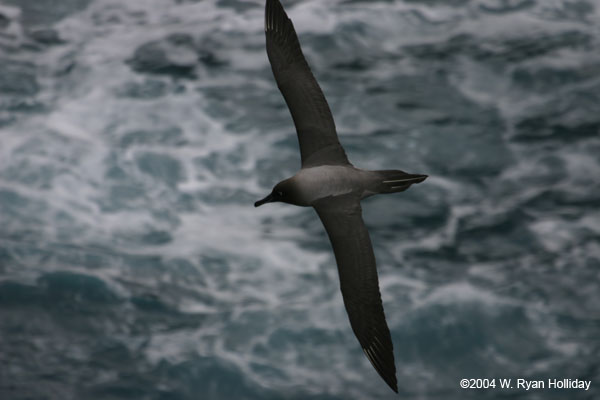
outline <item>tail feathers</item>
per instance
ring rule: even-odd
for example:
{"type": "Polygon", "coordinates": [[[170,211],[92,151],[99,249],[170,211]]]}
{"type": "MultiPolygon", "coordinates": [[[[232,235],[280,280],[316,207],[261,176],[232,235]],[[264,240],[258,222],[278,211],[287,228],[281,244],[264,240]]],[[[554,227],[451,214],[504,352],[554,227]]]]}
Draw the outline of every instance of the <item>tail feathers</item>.
{"type": "Polygon", "coordinates": [[[409,174],[399,170],[383,170],[379,171],[376,171],[380,180],[377,188],[379,193],[389,193],[400,192],[406,190],[413,184],[419,183],[423,181],[427,178],[427,175],[417,174],[409,174]]]}

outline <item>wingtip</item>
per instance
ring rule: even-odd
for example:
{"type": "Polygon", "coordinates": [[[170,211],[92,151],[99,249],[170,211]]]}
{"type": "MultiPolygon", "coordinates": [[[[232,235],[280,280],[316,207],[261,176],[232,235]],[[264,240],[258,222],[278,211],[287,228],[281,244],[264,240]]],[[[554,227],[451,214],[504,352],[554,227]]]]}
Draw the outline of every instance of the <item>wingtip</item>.
{"type": "Polygon", "coordinates": [[[392,355],[392,360],[391,367],[381,359],[381,355],[373,351],[369,348],[363,347],[363,351],[379,375],[394,392],[398,393],[397,379],[396,376],[396,370],[392,355]]]}
{"type": "Polygon", "coordinates": [[[387,385],[396,393],[398,393],[398,389],[397,382],[395,375],[389,379],[383,378],[387,385]]]}
{"type": "Polygon", "coordinates": [[[396,393],[398,393],[398,389],[397,380],[395,375],[395,371],[394,370],[394,375],[388,379],[384,378],[384,380],[392,390],[396,393]]]}
{"type": "Polygon", "coordinates": [[[398,394],[399,393],[398,388],[396,377],[394,375],[393,380],[385,380],[385,381],[388,385],[394,392],[398,394]]]}
{"type": "Polygon", "coordinates": [[[282,7],[278,0],[266,0],[265,7],[265,19],[264,28],[265,32],[267,32],[275,29],[275,20],[274,18],[278,8],[282,8],[282,7]]]}
{"type": "Polygon", "coordinates": [[[266,0],[265,7],[265,22],[264,26],[265,32],[274,32],[285,31],[285,26],[289,18],[286,13],[282,5],[279,0],[266,0]]]}

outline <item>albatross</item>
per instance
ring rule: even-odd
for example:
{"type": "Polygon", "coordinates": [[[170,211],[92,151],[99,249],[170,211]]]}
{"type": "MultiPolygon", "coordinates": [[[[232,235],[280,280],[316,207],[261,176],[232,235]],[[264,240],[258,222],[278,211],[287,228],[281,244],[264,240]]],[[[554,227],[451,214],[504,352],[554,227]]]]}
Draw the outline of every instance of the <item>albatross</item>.
{"type": "Polygon", "coordinates": [[[276,184],[269,195],[255,203],[255,207],[272,202],[282,202],[294,205],[314,208],[323,224],[332,245],[338,269],[341,291],[351,327],[366,356],[380,376],[394,391],[398,392],[392,341],[386,321],[379,288],[375,257],[368,231],[362,218],[361,200],[372,195],[402,192],[414,184],[425,180],[427,175],[406,173],[400,170],[365,170],[354,167],[349,161],[338,139],[332,114],[322,91],[313,75],[301,49],[293,24],[278,0],[267,0],[265,10],[266,50],[275,80],[291,113],[297,133],[301,156],[301,169],[295,175],[276,184]]]}

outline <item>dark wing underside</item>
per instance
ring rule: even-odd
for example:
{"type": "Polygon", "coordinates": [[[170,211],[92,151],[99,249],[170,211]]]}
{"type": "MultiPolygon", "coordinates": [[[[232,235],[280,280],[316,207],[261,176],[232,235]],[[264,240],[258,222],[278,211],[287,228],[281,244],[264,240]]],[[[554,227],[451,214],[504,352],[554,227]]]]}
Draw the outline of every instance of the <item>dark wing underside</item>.
{"type": "Polygon", "coordinates": [[[265,28],[267,53],[275,79],[291,113],[297,131],[303,168],[321,165],[346,165],[350,164],[338,139],[333,118],[326,100],[305,59],[292,23],[278,0],[267,0],[265,11],[265,28]]]}
{"type": "Polygon", "coordinates": [[[359,199],[348,195],[335,198],[330,197],[319,201],[314,206],[329,236],[334,252],[338,267],[341,289],[346,310],[348,314],[351,326],[366,355],[379,374],[392,389],[397,392],[396,372],[391,337],[386,321],[379,289],[375,258],[367,229],[362,219],[359,199]]]}

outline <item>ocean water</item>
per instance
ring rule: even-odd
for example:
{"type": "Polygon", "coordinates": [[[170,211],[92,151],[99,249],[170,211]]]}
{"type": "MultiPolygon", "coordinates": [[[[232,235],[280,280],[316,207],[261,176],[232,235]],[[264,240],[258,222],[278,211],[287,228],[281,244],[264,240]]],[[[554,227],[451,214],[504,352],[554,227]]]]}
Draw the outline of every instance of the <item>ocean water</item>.
{"type": "Polygon", "coordinates": [[[600,399],[600,2],[593,0],[284,0],[309,62],[332,108],[342,143],[354,165],[369,169],[398,169],[430,175],[428,180],[401,194],[374,197],[363,202],[364,217],[374,243],[384,305],[395,348],[400,397],[391,392],[365,358],[351,330],[342,303],[334,257],[315,211],[276,203],[255,209],[252,203],[299,168],[299,155],[292,120],[272,77],[264,47],[263,0],[0,0],[0,399],[178,399],[600,399]],[[460,389],[462,378],[589,379],[590,390],[460,389]]]}

